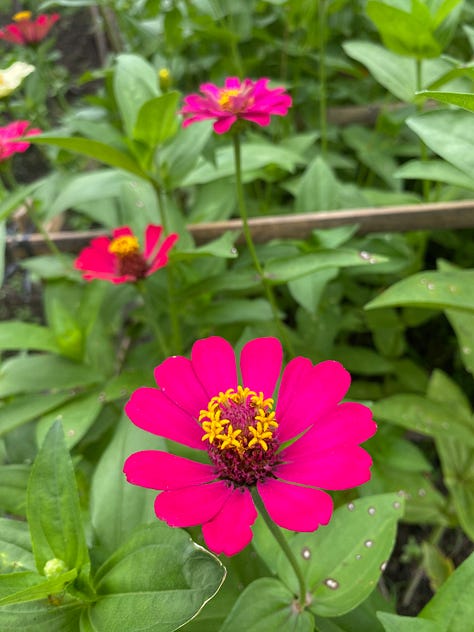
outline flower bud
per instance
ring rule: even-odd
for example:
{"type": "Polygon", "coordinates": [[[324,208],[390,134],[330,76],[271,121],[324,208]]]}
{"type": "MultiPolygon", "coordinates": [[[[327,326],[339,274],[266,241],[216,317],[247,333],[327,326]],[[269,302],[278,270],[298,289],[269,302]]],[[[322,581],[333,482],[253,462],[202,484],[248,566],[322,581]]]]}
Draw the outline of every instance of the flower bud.
{"type": "Polygon", "coordinates": [[[43,570],[44,574],[48,579],[50,578],[57,577],[68,570],[66,563],[62,560],[58,558],[53,558],[48,560],[44,566],[43,570]]]}

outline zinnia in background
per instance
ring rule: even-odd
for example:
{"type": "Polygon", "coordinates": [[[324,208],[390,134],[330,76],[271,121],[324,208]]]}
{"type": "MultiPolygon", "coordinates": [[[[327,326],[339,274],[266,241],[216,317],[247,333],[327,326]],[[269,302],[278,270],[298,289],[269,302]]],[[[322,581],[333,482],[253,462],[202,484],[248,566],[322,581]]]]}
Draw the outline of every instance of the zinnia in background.
{"type": "Polygon", "coordinates": [[[0,39],[19,45],[37,44],[46,37],[54,24],[59,20],[60,16],[58,13],[49,14],[40,14],[33,20],[31,11],[21,11],[13,16],[14,23],[8,25],[0,30],[0,39]]]}
{"type": "Polygon", "coordinates": [[[30,121],[15,121],[3,127],[0,127],[0,163],[10,157],[15,153],[21,153],[25,151],[29,148],[31,143],[24,141],[14,141],[18,137],[35,135],[41,133],[41,129],[33,128],[27,129],[30,125],[30,121]]]}
{"type": "Polygon", "coordinates": [[[179,235],[172,233],[163,239],[163,228],[159,225],[147,225],[145,233],[145,243],[143,252],[140,248],[139,240],[128,226],[121,227],[113,230],[113,238],[99,237],[92,240],[89,246],[83,249],[75,261],[74,267],[81,271],[84,279],[88,280],[99,279],[105,280],[115,283],[133,282],[149,276],[168,263],[168,253],[177,240],[179,235]]]}
{"type": "Polygon", "coordinates": [[[357,403],[340,403],[350,386],[350,374],[336,361],[326,361],[313,366],[309,359],[298,357],[290,361],[283,372],[276,405],[275,391],[282,367],[282,346],[277,338],[258,338],[247,343],[241,351],[239,379],[233,348],[224,338],[212,337],[195,342],[190,359],[180,356],[169,357],[155,369],[155,378],[159,388],[141,387],[133,393],[125,408],[130,419],[139,428],[207,454],[206,464],[162,451],[150,450],[134,453],[125,462],[124,471],[129,482],[144,487],[163,491],[156,497],[155,511],[158,518],[175,527],[201,526],[206,544],[213,552],[234,555],[252,540],[251,526],[258,517],[251,492],[256,489],[271,519],[282,528],[298,531],[312,531],[329,522],[333,509],[332,497],[323,490],[341,490],[364,484],[370,477],[371,456],[359,446],[377,431],[369,408],[357,403]]]}
{"type": "Polygon", "coordinates": [[[5,69],[0,69],[0,98],[7,96],[19,87],[24,79],[35,70],[34,66],[21,61],[17,61],[7,68],[5,69]]]}
{"type": "Polygon", "coordinates": [[[228,77],[222,88],[210,83],[202,84],[200,90],[202,94],[192,94],[185,97],[181,113],[184,117],[183,126],[185,127],[193,123],[209,119],[216,119],[213,126],[215,132],[219,134],[226,133],[238,119],[244,119],[262,126],[270,125],[272,115],[285,116],[293,101],[282,86],[271,90],[267,86],[269,79],[262,78],[254,82],[250,79],[245,79],[241,82],[237,77],[228,77]]]}

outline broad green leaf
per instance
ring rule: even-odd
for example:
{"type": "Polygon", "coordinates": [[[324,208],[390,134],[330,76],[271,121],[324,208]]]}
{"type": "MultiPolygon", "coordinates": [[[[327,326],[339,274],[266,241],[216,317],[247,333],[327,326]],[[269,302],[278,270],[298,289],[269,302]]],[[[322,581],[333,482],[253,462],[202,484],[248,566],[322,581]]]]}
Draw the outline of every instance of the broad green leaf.
{"type": "Polygon", "coordinates": [[[354,609],[345,615],[338,617],[326,618],[315,616],[316,628],[317,632],[383,632],[383,627],[377,619],[377,611],[387,612],[393,612],[394,610],[392,603],[387,601],[377,589],[371,593],[367,599],[354,609]]]}
{"type": "Polygon", "coordinates": [[[462,361],[467,371],[474,375],[474,314],[449,309],[445,310],[445,314],[456,334],[459,347],[460,355],[462,361]]]}
{"type": "MultiPolygon", "coordinates": [[[[1,482],[0,491],[0,510],[9,514],[17,516],[26,516],[26,492],[28,479],[30,472],[30,466],[21,464],[10,464],[8,465],[0,465],[0,478],[1,482]]],[[[0,558],[0,568],[2,562],[0,558]]]]}
{"type": "Polygon", "coordinates": [[[273,284],[283,283],[310,274],[314,274],[323,269],[362,266],[369,266],[386,261],[385,257],[377,255],[366,256],[367,253],[342,248],[335,250],[323,250],[313,253],[279,259],[271,259],[264,265],[265,277],[273,284]]]}
{"type": "Polygon", "coordinates": [[[188,176],[195,165],[212,133],[212,127],[205,122],[192,125],[186,128],[180,128],[175,137],[159,151],[158,158],[160,171],[164,186],[167,190],[171,190],[182,184],[183,180],[188,176]]]}
{"type": "Polygon", "coordinates": [[[214,325],[247,322],[251,323],[256,322],[268,321],[272,319],[273,315],[271,307],[268,301],[262,298],[249,299],[245,298],[239,299],[231,299],[229,298],[224,301],[220,301],[213,304],[200,311],[199,315],[201,324],[205,324],[214,325]]]}
{"type": "Polygon", "coordinates": [[[52,616],[52,605],[43,599],[42,600],[4,606],[0,610],[0,630],[7,632],[13,632],[19,629],[26,632],[77,632],[80,615],[85,606],[76,600],[58,604],[54,606],[54,616],[52,616]]]}
{"type": "Polygon", "coordinates": [[[419,618],[404,616],[388,613],[379,612],[377,615],[384,627],[385,632],[445,632],[445,627],[437,624],[437,623],[419,618]]]}
{"type": "Polygon", "coordinates": [[[84,534],[78,494],[72,462],[66,446],[63,431],[59,423],[55,423],[48,433],[32,466],[27,493],[27,515],[36,562],[38,570],[42,572],[47,561],[56,558],[61,559],[69,570],[76,569],[78,572],[89,564],[89,557],[84,534]]]}
{"type": "Polygon", "coordinates": [[[417,93],[417,96],[429,99],[434,99],[443,103],[457,106],[474,113],[474,94],[472,93],[450,92],[436,91],[421,91],[417,93]]]}
{"type": "Polygon", "coordinates": [[[449,163],[439,160],[422,161],[416,160],[411,160],[403,165],[395,171],[394,177],[399,178],[419,180],[423,179],[450,184],[464,188],[470,189],[474,189],[474,177],[470,177],[460,170],[449,163]]]}
{"type": "Polygon", "coordinates": [[[91,367],[73,362],[57,356],[40,354],[21,357],[15,357],[4,362],[0,369],[0,397],[21,393],[32,392],[38,392],[50,390],[52,393],[81,386],[87,386],[101,381],[101,376],[94,373],[91,367]]]}
{"type": "Polygon", "coordinates": [[[130,632],[138,632],[145,629],[150,632],[171,632],[193,618],[210,599],[216,594],[225,578],[225,569],[218,559],[193,542],[187,533],[156,521],[135,531],[127,542],[106,561],[95,577],[98,600],[89,607],[90,624],[97,630],[126,630],[130,632]]]}
{"type": "Polygon", "coordinates": [[[57,593],[61,593],[69,583],[73,581],[77,576],[77,569],[74,568],[58,576],[44,580],[42,576],[36,573],[29,572],[13,573],[5,575],[0,575],[0,607],[12,604],[28,602],[46,598],[50,595],[57,593]]]}
{"type": "Polygon", "coordinates": [[[329,282],[337,277],[339,273],[338,267],[330,268],[319,269],[316,274],[311,274],[296,278],[288,282],[288,288],[293,298],[309,312],[316,316],[321,298],[325,288],[329,282]]]}
{"type": "Polygon", "coordinates": [[[211,256],[226,258],[235,258],[238,256],[238,252],[234,245],[238,235],[238,231],[226,231],[219,237],[201,246],[189,249],[180,250],[176,256],[176,260],[182,259],[186,260],[190,260],[196,257],[211,256]]]}
{"type": "Polygon", "coordinates": [[[0,203],[0,221],[6,220],[12,213],[18,209],[18,208],[26,198],[32,195],[35,190],[42,184],[42,181],[37,181],[28,185],[19,187],[2,199],[0,203]]]}
{"type": "Polygon", "coordinates": [[[455,438],[467,445],[474,447],[474,434],[471,424],[464,416],[457,413],[449,402],[437,402],[423,396],[415,394],[397,394],[373,403],[371,407],[375,418],[395,424],[417,432],[443,440],[455,438]]]}
{"type": "Polygon", "coordinates": [[[174,135],[178,128],[178,122],[177,112],[180,95],[177,91],[173,91],[146,101],[139,110],[133,133],[133,138],[140,141],[144,142],[149,148],[153,149],[166,141],[174,135]]]}
{"type": "Polygon", "coordinates": [[[441,551],[438,547],[427,541],[422,541],[423,565],[425,572],[430,582],[431,589],[436,593],[444,582],[447,580],[454,570],[454,565],[452,560],[441,551]]]}
{"type": "Polygon", "coordinates": [[[35,561],[31,548],[31,541],[28,526],[25,522],[14,519],[0,518],[0,572],[5,573],[9,573],[27,570],[36,571],[35,561]]]}
{"type": "Polygon", "coordinates": [[[60,257],[56,255],[38,255],[21,261],[20,266],[42,279],[49,279],[68,278],[77,281],[80,277],[79,273],[73,267],[74,257],[63,252],[60,257]]]}
{"type": "Polygon", "coordinates": [[[133,54],[124,53],[117,56],[113,80],[115,97],[119,108],[126,134],[129,138],[133,138],[133,132],[137,121],[138,113],[145,102],[159,95],[157,71],[142,56],[133,54]]]}
{"type": "Polygon", "coordinates": [[[263,632],[282,632],[312,632],[314,628],[314,622],[311,613],[307,611],[300,612],[294,606],[294,594],[278,580],[273,578],[260,578],[249,584],[241,594],[218,632],[263,632]]]}
{"type": "Polygon", "coordinates": [[[44,134],[29,137],[29,142],[33,142],[39,144],[50,144],[72,152],[87,156],[110,166],[118,168],[147,180],[148,176],[144,173],[132,156],[104,143],[90,139],[78,137],[67,137],[44,134]]]}
{"type": "Polygon", "coordinates": [[[349,372],[362,375],[382,375],[393,372],[393,365],[390,360],[385,358],[372,349],[360,346],[342,345],[336,345],[331,358],[342,363],[349,372]]]}
{"type": "Polygon", "coordinates": [[[10,321],[8,322],[0,323],[0,349],[19,350],[26,350],[31,349],[56,353],[61,352],[52,331],[46,327],[40,325],[18,321],[10,321]]]}
{"type": "Polygon", "coordinates": [[[373,309],[381,307],[408,306],[414,306],[439,309],[447,309],[454,308],[458,310],[474,311],[474,293],[472,289],[474,281],[474,270],[460,270],[449,272],[427,271],[415,274],[394,284],[365,306],[365,309],[373,309]]]}
{"type": "MultiPolygon", "coordinates": [[[[301,566],[312,596],[311,610],[316,614],[329,617],[338,616],[350,611],[365,599],[373,591],[390,555],[395,542],[398,521],[403,515],[403,498],[396,494],[383,494],[356,500],[348,505],[342,506],[336,510],[329,524],[312,533],[300,533],[290,538],[289,543],[301,566]]],[[[278,574],[293,590],[297,590],[295,575],[285,558],[281,554],[278,558],[278,574]]]]}
{"type": "Polygon", "coordinates": [[[144,432],[136,428],[124,414],[121,419],[112,440],[103,454],[93,474],[91,489],[91,518],[95,536],[101,549],[107,556],[123,544],[135,528],[142,524],[156,520],[153,508],[156,492],[129,484],[123,473],[123,466],[126,459],[131,453],[149,449],[166,450],[165,441],[159,437],[144,432]]]}
{"type": "Polygon", "coordinates": [[[42,443],[51,426],[57,421],[61,423],[65,436],[67,448],[71,449],[87,432],[101,412],[103,404],[99,391],[95,391],[90,394],[78,396],[72,399],[63,405],[51,412],[43,415],[36,428],[36,433],[38,444],[42,443]]]}
{"type": "Polygon", "coordinates": [[[474,603],[471,592],[468,588],[474,584],[474,554],[471,554],[456,570],[442,586],[436,594],[420,613],[418,618],[436,623],[440,629],[452,632],[465,632],[471,628],[474,615],[474,603]]]}
{"type": "Polygon", "coordinates": [[[339,189],[340,185],[335,176],[332,170],[322,157],[317,156],[308,166],[299,182],[295,198],[295,211],[300,213],[324,210],[332,210],[341,208],[341,197],[339,189]]]}
{"type": "Polygon", "coordinates": [[[0,407],[0,437],[6,434],[15,428],[34,419],[64,403],[72,397],[69,393],[53,394],[44,393],[36,395],[21,395],[17,397],[11,402],[7,403],[0,407]]]}
{"type": "Polygon", "coordinates": [[[474,129],[472,113],[462,110],[434,110],[407,119],[407,124],[423,141],[430,149],[471,177],[474,172],[474,129]]]}

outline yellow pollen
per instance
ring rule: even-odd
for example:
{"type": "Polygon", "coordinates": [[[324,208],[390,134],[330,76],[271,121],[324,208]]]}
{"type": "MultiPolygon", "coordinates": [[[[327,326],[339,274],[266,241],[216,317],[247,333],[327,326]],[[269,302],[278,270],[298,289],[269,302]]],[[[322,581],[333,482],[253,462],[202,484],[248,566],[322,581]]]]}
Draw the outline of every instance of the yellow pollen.
{"type": "Polygon", "coordinates": [[[16,22],[24,21],[26,20],[30,20],[32,16],[32,12],[30,11],[21,11],[14,14],[12,19],[16,22]]]}
{"type": "Polygon", "coordinates": [[[135,236],[131,235],[123,235],[112,240],[108,248],[109,252],[115,254],[119,257],[125,257],[135,253],[139,252],[139,241],[135,236]]]}
{"type": "Polygon", "coordinates": [[[219,97],[218,102],[222,109],[227,110],[232,110],[232,98],[238,96],[242,92],[238,89],[228,89],[226,90],[222,90],[219,97]]]}
{"type": "Polygon", "coordinates": [[[161,68],[163,69],[160,69],[158,74],[160,79],[163,80],[167,80],[170,78],[170,74],[168,70],[165,68],[161,68]]]}
{"type": "Polygon", "coordinates": [[[273,432],[278,426],[273,409],[274,403],[273,398],[265,398],[262,392],[258,393],[239,385],[236,390],[230,389],[215,396],[209,401],[208,408],[200,411],[199,419],[204,433],[201,441],[207,441],[212,445],[221,450],[234,449],[241,455],[245,452],[259,446],[266,452],[273,438],[273,432]]]}

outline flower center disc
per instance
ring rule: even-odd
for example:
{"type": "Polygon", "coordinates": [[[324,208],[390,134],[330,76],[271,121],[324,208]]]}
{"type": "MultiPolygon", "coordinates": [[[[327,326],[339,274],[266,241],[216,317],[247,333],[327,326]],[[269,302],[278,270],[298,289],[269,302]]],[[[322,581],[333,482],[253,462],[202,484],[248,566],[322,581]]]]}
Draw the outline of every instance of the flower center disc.
{"type": "Polygon", "coordinates": [[[276,461],[276,454],[278,443],[275,439],[274,432],[278,426],[273,409],[274,401],[270,398],[265,399],[263,394],[238,385],[237,391],[230,389],[212,398],[207,409],[200,412],[199,420],[204,432],[202,440],[209,442],[208,453],[220,477],[242,485],[251,485],[268,477],[276,461]]]}
{"type": "Polygon", "coordinates": [[[14,14],[12,19],[16,22],[26,21],[31,19],[32,15],[31,11],[21,11],[14,14]]]}
{"type": "Polygon", "coordinates": [[[119,274],[132,276],[136,278],[144,278],[149,266],[142,255],[139,251],[139,241],[134,235],[123,235],[112,240],[108,248],[109,252],[116,255],[118,259],[118,268],[119,274]]]}

